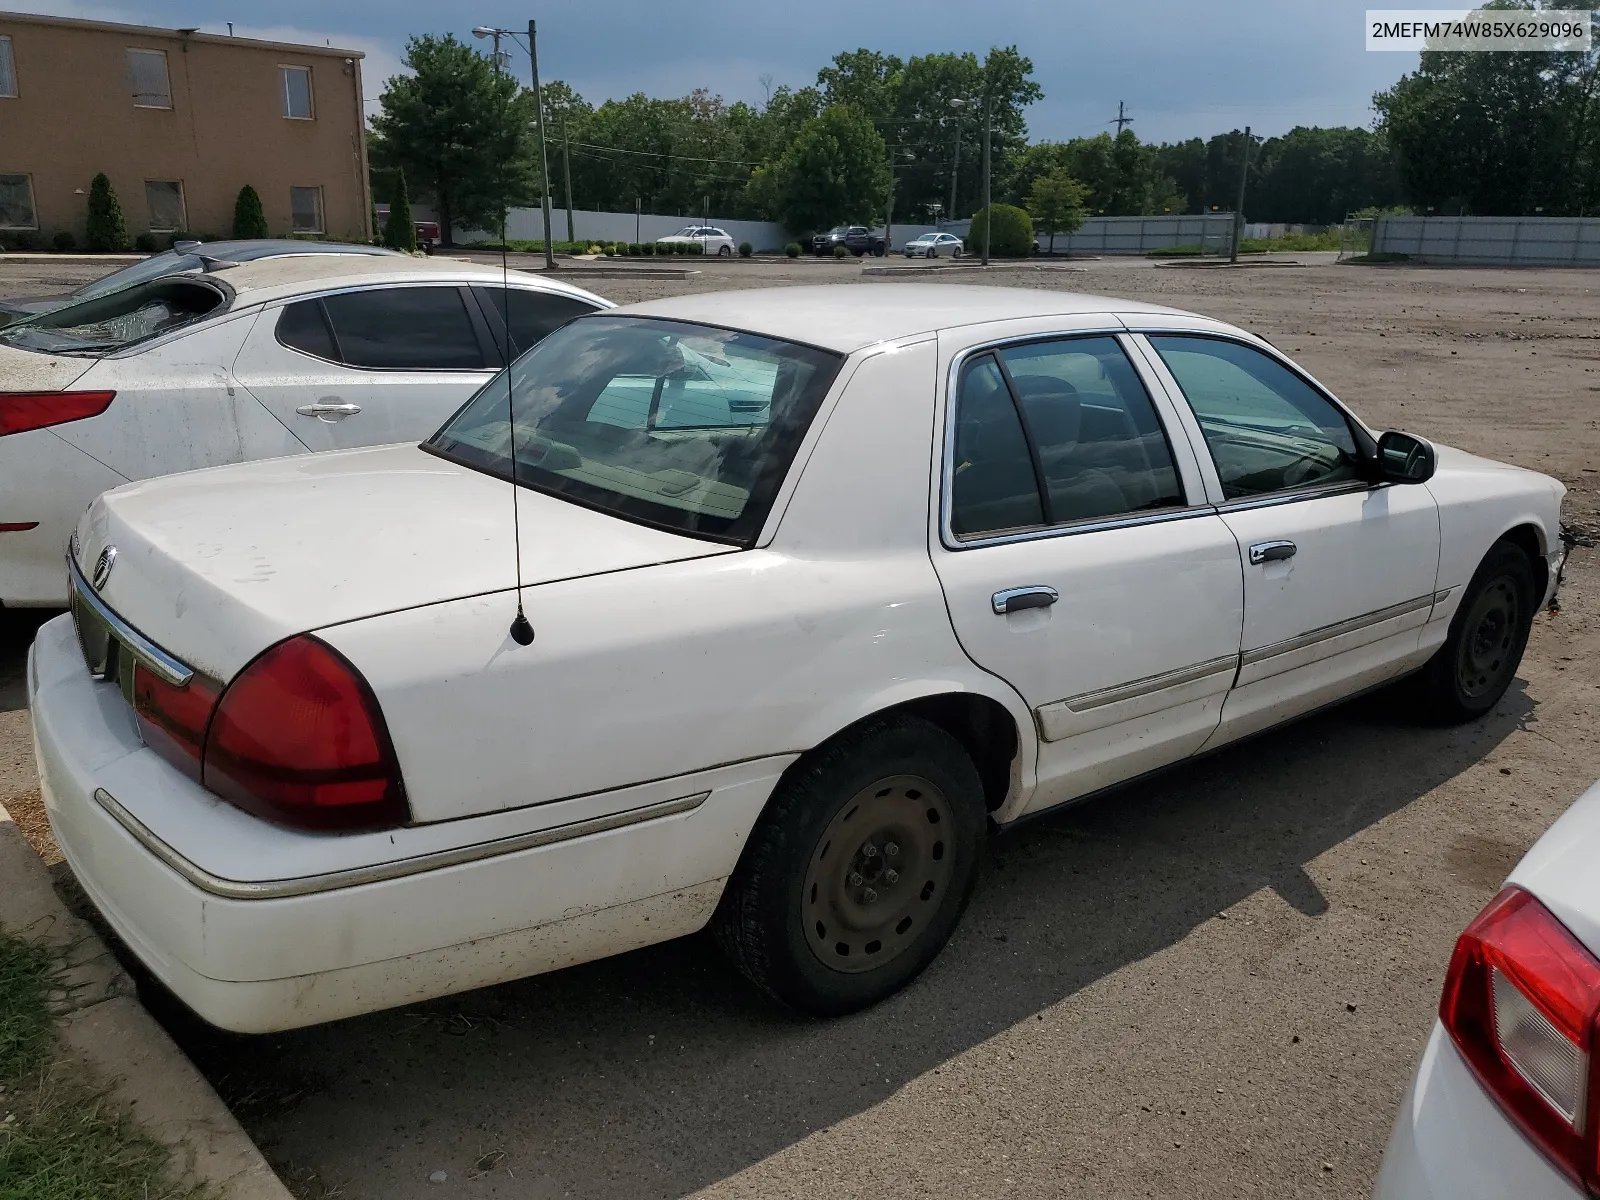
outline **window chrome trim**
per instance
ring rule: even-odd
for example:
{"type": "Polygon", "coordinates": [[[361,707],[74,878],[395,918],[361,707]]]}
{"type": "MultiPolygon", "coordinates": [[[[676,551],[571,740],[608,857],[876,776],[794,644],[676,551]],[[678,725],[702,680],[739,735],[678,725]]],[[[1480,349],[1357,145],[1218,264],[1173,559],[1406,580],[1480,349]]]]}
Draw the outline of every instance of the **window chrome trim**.
{"type": "MultiPolygon", "coordinates": [[[[69,573],[69,587],[73,600],[86,606],[92,615],[107,626],[112,636],[130,651],[138,661],[166,682],[175,687],[185,687],[194,677],[194,671],[150,640],[124,620],[101,599],[84,577],[73,553],[68,553],[67,558],[69,573]]],[[[76,535],[72,541],[76,547],[76,535]]]]}
{"type": "Polygon", "coordinates": [[[1429,609],[1437,602],[1438,593],[1430,593],[1352,618],[1315,629],[1288,639],[1244,652],[1241,657],[1241,667],[1255,664],[1396,618],[1429,609]]]}
{"type": "Polygon", "coordinates": [[[1337,483],[1310,487],[1302,489],[1275,492],[1228,501],[1215,506],[1217,512],[1224,516],[1230,513],[1346,494],[1374,491],[1390,486],[1388,482],[1374,484],[1361,480],[1346,480],[1337,483]]]}
{"type": "Polygon", "coordinates": [[[1046,709],[1063,708],[1075,713],[1082,713],[1112,704],[1141,697],[1201,680],[1214,675],[1238,670],[1240,655],[1234,654],[1219,657],[1185,667],[1106,688],[1073,696],[1041,707],[1041,714],[1046,709]]]}
{"type": "Polygon", "coordinates": [[[436,851],[405,859],[310,876],[254,882],[230,880],[205,871],[164,842],[102,787],[95,789],[94,800],[141,845],[190,884],[211,895],[237,900],[268,900],[310,895],[397,879],[502,856],[694,811],[712,794],[709,790],[628,810],[471,845],[436,851]]]}
{"type": "MultiPolygon", "coordinates": [[[[1147,392],[1149,387],[1120,338],[1129,331],[1124,323],[1112,316],[1116,323],[1069,330],[1014,335],[967,348],[955,354],[946,373],[943,421],[943,444],[940,457],[939,534],[942,547],[956,552],[994,545],[1030,541],[1214,515],[1214,508],[1210,504],[1190,505],[1148,512],[1137,512],[964,538],[955,533],[952,526],[955,429],[956,408],[961,374],[970,359],[1014,346],[1079,338],[1112,336],[1147,392]]],[[[1148,397],[1174,460],[1173,466],[1182,487],[1182,471],[1171,443],[1172,435],[1154,396],[1148,397]]]]}

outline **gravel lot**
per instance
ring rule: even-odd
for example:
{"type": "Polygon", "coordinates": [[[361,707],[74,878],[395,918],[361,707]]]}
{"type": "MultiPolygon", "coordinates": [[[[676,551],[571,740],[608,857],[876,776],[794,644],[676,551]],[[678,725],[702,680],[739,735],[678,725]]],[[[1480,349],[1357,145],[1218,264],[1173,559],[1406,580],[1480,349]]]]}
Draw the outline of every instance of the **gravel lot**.
{"type": "MultiPolygon", "coordinates": [[[[1494,714],[1464,729],[1416,728],[1380,696],[1356,702],[997,839],[974,903],[949,949],[914,987],[877,1009],[829,1024],[790,1020],[755,998],[700,939],[331,1027],[253,1040],[221,1035],[151,1000],[283,1174],[304,1197],[789,1196],[1365,1196],[1433,1009],[1452,941],[1531,843],[1600,770],[1600,553],[1580,549],[1568,571],[1560,615],[1538,619],[1520,677],[1494,714]]],[[[1300,255],[1303,266],[1215,269],[1095,260],[1069,270],[939,271],[926,277],[1132,296],[1208,313],[1264,333],[1378,426],[1397,427],[1554,474],[1568,484],[1567,519],[1592,535],[1600,524],[1600,274],[1572,271],[1361,268],[1300,255]]],[[[36,807],[20,670],[34,620],[12,613],[0,629],[0,800],[25,819],[36,807]]],[[[708,263],[690,280],[598,279],[587,285],[620,301],[707,288],[862,280],[854,262],[708,263]]],[[[0,263],[0,294],[53,290],[93,269],[0,263]]]]}

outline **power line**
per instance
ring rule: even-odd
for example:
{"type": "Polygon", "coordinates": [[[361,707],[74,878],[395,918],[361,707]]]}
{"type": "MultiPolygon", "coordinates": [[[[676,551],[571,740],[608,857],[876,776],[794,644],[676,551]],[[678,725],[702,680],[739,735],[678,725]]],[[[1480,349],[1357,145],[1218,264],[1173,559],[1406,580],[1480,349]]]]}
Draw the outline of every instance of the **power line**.
{"type": "Polygon", "coordinates": [[[587,149],[604,151],[610,153],[668,158],[680,161],[703,162],[756,167],[764,164],[755,161],[683,155],[672,152],[663,152],[627,149],[573,141],[571,145],[575,147],[581,146],[587,149]]]}
{"type": "Polygon", "coordinates": [[[1107,123],[1117,125],[1119,135],[1127,125],[1132,123],[1134,119],[1130,116],[1125,115],[1124,102],[1119,100],[1118,116],[1107,123]]]}

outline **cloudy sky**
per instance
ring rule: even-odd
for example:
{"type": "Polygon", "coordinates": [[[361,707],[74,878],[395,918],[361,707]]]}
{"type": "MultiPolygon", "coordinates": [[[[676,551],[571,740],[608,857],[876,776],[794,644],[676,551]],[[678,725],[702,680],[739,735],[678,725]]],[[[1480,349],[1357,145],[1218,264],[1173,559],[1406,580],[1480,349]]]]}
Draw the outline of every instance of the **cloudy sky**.
{"type": "Polygon", "coordinates": [[[1365,52],[1362,23],[1366,0],[1240,0],[1224,5],[1178,0],[1125,0],[1119,4],[1075,5],[1056,0],[812,0],[804,5],[755,0],[700,0],[680,7],[655,0],[595,0],[530,6],[510,0],[383,0],[276,0],[266,21],[259,3],[232,10],[226,0],[4,0],[13,9],[226,33],[230,17],[238,34],[363,50],[366,95],[375,100],[386,77],[399,70],[408,35],[452,31],[464,38],[477,23],[524,29],[530,15],[540,21],[541,74],[566,80],[591,101],[638,92],[675,96],[703,86],[732,100],[761,101],[766,77],[774,86],[812,83],[817,69],[839,50],[867,46],[902,56],[1015,44],[1032,59],[1045,97],[1027,114],[1033,138],[1058,140],[1100,132],[1124,101],[1142,139],[1159,141],[1212,134],[1248,124],[1268,136],[1301,124],[1371,124],[1370,96],[1417,66],[1415,54],[1365,52]]]}

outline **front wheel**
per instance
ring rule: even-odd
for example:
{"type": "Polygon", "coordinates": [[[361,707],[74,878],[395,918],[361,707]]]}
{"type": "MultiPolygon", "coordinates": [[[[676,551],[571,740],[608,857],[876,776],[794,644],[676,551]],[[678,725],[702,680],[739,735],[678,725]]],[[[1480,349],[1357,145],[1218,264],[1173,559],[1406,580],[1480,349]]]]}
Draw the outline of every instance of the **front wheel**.
{"type": "Polygon", "coordinates": [[[719,257],[731,257],[732,251],[730,247],[725,245],[720,247],[718,253],[719,257]]]}
{"type": "Polygon", "coordinates": [[[921,718],[903,717],[873,721],[805,758],[783,779],[756,827],[712,922],[720,945],[743,974],[778,1002],[813,1015],[839,1015],[874,1004],[904,987],[937,956],[962,916],[976,879],[987,822],[981,783],[970,757],[950,734],[921,718]]]}
{"type": "Polygon", "coordinates": [[[954,248],[951,253],[951,258],[961,258],[963,255],[963,250],[959,248],[954,248]]]}
{"type": "Polygon", "coordinates": [[[1451,621],[1446,641],[1416,678],[1425,714],[1441,723],[1461,723],[1484,715],[1498,703],[1514,678],[1524,652],[1538,601],[1532,566],[1524,550],[1504,540],[1493,546],[1471,579],[1451,621]]]}

